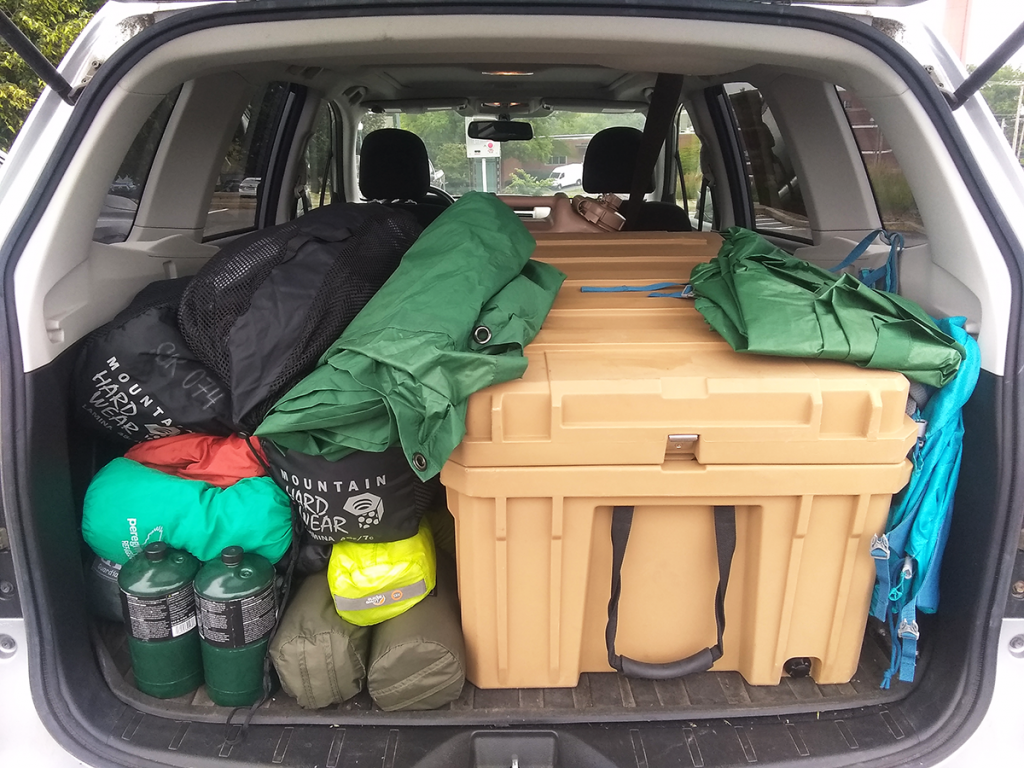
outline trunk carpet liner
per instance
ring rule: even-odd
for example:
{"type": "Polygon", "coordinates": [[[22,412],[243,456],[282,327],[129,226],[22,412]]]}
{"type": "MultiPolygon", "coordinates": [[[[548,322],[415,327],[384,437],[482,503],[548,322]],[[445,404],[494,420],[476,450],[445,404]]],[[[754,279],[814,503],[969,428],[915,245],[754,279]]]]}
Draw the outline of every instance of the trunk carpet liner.
{"type": "MultiPolygon", "coordinates": [[[[365,689],[347,702],[317,710],[304,710],[289,696],[279,690],[253,717],[254,724],[421,725],[554,724],[558,723],[652,721],[811,713],[889,703],[903,698],[912,686],[898,682],[889,690],[879,689],[879,682],[889,665],[887,636],[881,624],[871,619],[856,674],[848,684],[818,685],[810,678],[783,678],[777,686],[750,686],[735,672],[707,672],[667,681],[632,679],[616,673],[584,673],[575,688],[481,690],[467,682],[460,697],[448,706],[429,711],[383,712],[374,705],[365,689]]],[[[115,697],[141,712],[167,718],[201,722],[225,722],[232,710],[212,703],[202,686],[194,693],[164,701],[147,696],[134,687],[126,636],[120,624],[95,620],[93,633],[102,672],[115,697]]],[[[923,658],[919,662],[918,680],[923,676],[923,658]]],[[[241,722],[240,711],[233,720],[241,722]]]]}

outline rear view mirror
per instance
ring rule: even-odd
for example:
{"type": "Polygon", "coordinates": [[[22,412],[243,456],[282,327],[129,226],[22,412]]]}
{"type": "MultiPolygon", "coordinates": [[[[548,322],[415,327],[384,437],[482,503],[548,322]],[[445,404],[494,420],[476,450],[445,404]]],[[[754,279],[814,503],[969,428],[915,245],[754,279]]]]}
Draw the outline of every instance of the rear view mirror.
{"type": "Polygon", "coordinates": [[[533,139],[533,126],[527,122],[518,122],[506,120],[487,120],[469,122],[467,129],[468,138],[499,142],[514,141],[524,141],[533,139]]]}

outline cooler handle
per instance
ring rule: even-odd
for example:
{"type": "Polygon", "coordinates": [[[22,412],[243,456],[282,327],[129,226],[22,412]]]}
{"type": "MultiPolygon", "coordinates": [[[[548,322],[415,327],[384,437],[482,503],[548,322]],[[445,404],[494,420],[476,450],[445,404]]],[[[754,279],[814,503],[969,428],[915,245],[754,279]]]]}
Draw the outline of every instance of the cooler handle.
{"type": "Polygon", "coordinates": [[[708,670],[722,655],[723,636],[725,627],[724,602],[736,541],[735,508],[732,504],[714,507],[714,520],[719,576],[715,602],[715,612],[717,628],[717,644],[678,661],[663,663],[640,662],[615,653],[615,641],[617,632],[618,606],[621,590],[621,569],[632,523],[634,506],[617,506],[613,509],[611,532],[613,556],[611,594],[608,609],[608,621],[606,631],[606,641],[610,666],[628,676],[649,679],[670,679],[708,670]]]}

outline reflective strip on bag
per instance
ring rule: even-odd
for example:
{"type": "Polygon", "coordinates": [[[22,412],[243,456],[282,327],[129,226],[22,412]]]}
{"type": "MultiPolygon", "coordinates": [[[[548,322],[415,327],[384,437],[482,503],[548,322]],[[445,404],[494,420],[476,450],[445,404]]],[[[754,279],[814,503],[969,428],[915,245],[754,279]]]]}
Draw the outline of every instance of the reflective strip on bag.
{"type": "Polygon", "coordinates": [[[335,595],[334,599],[337,611],[351,611],[370,610],[416,597],[423,596],[427,591],[426,581],[421,579],[411,585],[357,598],[352,598],[335,595]]]}

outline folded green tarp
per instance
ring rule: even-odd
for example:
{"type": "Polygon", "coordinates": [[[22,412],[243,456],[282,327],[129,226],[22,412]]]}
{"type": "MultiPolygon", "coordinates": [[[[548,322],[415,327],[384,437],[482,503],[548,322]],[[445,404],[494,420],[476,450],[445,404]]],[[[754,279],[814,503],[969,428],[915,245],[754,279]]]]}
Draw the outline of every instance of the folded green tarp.
{"type": "Polygon", "coordinates": [[[695,307],[736,351],[782,356],[839,360],[865,367],[898,371],[917,382],[941,387],[952,378],[965,354],[963,347],[937,327],[933,320],[916,304],[897,295],[868,288],[849,275],[836,276],[805,261],[790,256],[752,231],[736,227],[729,229],[717,257],[694,268],[690,281],[696,298],[695,307]]]}
{"type": "Polygon", "coordinates": [[[467,397],[481,388],[522,376],[528,364],[521,352],[538,331],[565,276],[549,265],[529,260],[536,243],[513,211],[493,195],[470,192],[435,220],[408,251],[394,274],[322,357],[316,369],[291,390],[276,405],[255,433],[289,448],[335,460],[357,450],[379,452],[400,442],[407,459],[421,480],[435,476],[464,435],[467,397]]]}

